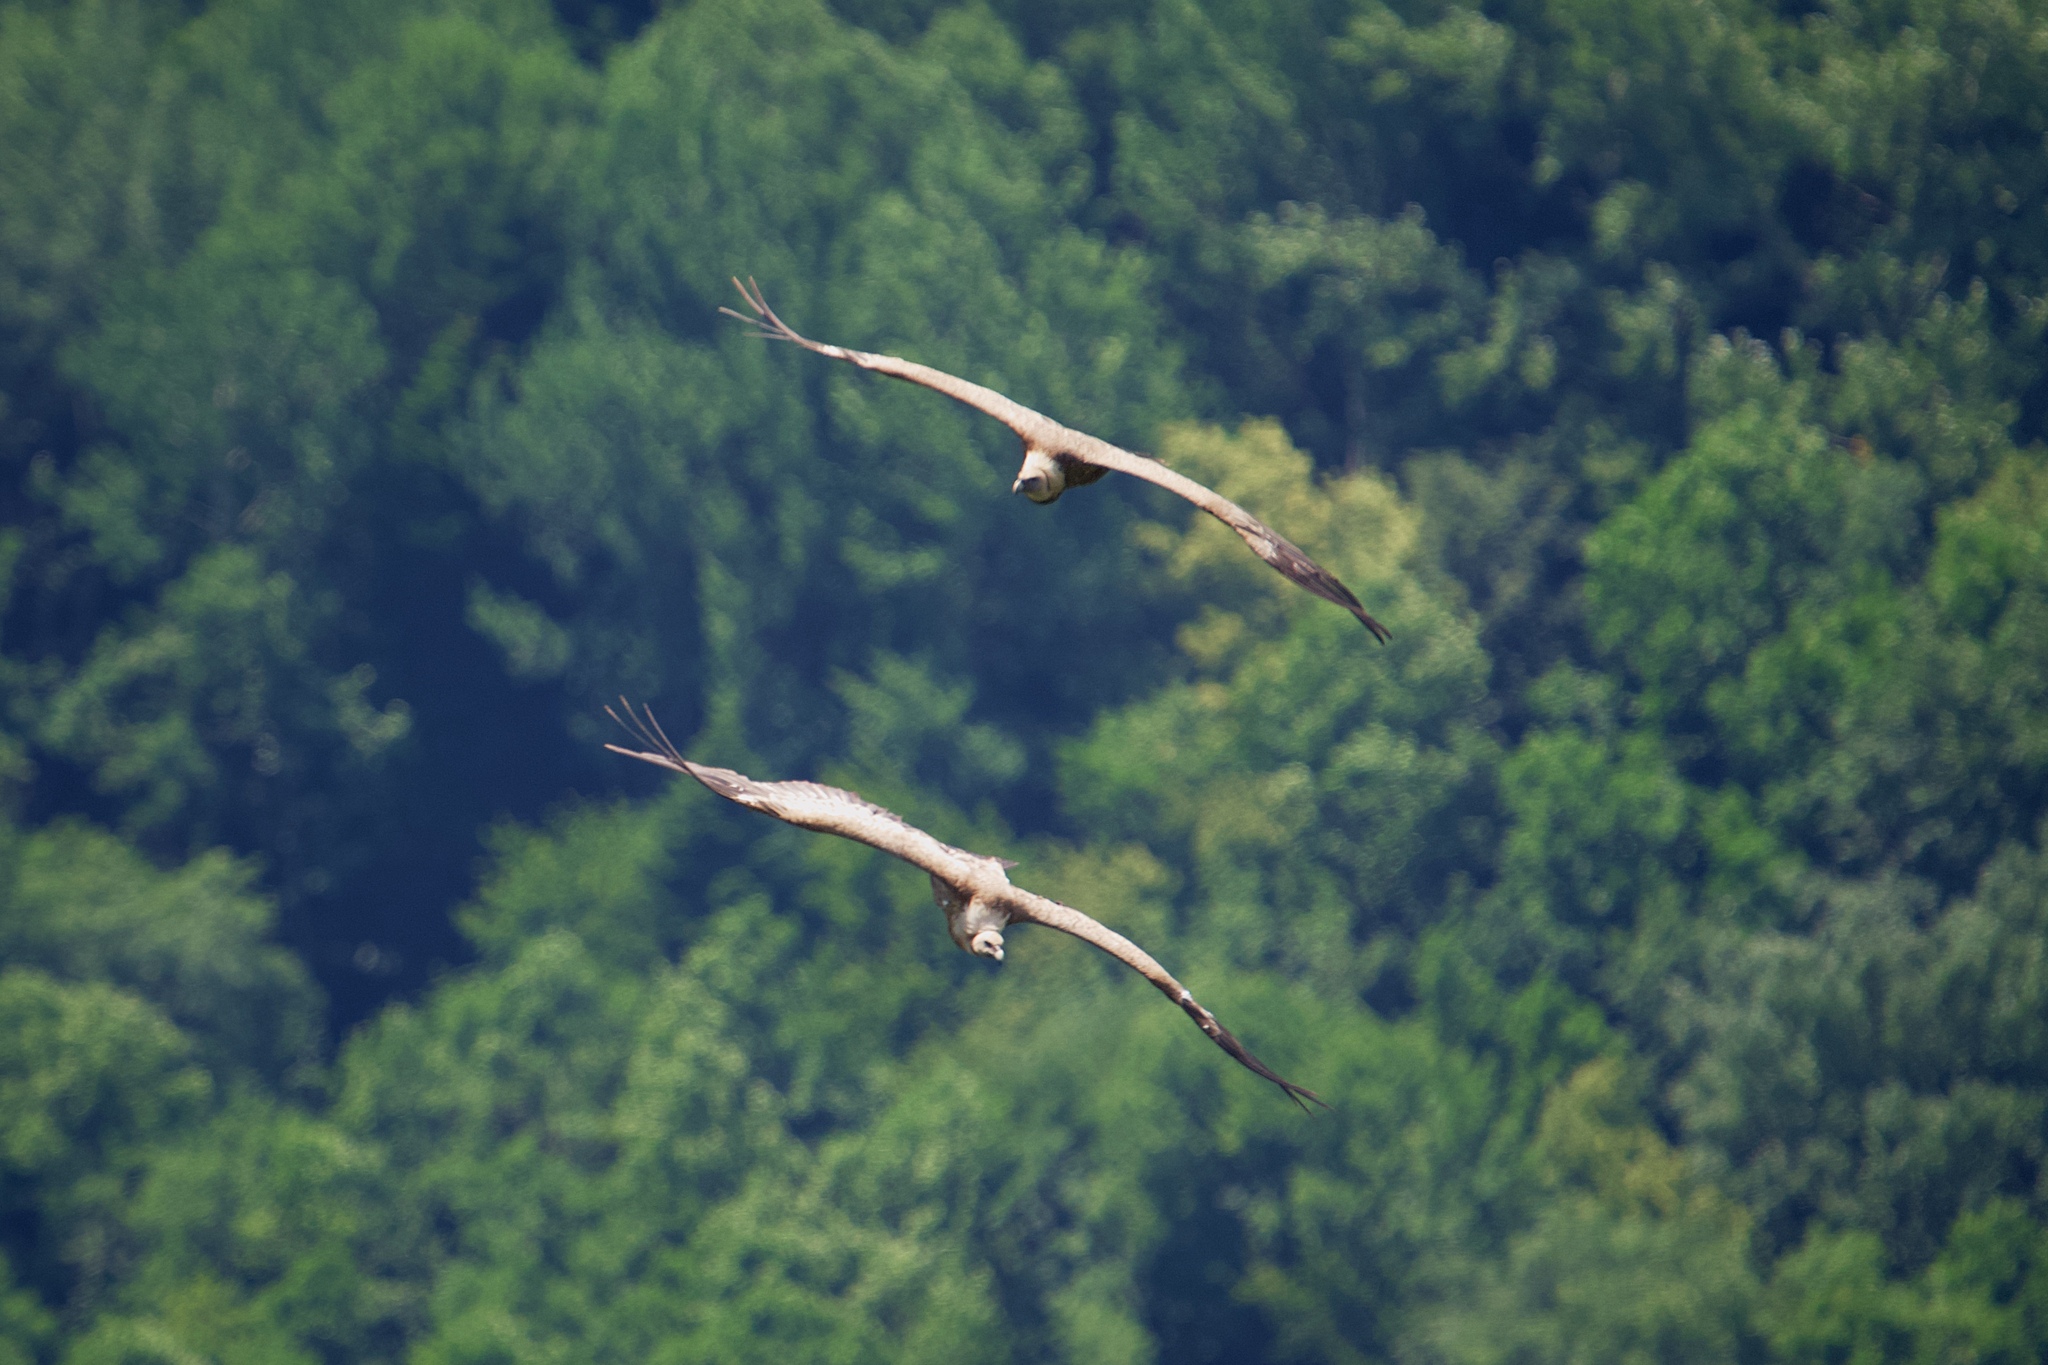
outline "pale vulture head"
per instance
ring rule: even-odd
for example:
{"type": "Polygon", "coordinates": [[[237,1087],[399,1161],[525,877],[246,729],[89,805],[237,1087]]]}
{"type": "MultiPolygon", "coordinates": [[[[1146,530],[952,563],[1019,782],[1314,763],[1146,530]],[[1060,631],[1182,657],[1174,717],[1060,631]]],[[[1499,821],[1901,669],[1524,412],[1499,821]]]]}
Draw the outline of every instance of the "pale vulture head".
{"type": "Polygon", "coordinates": [[[1045,451],[1037,447],[1027,446],[1022,464],[1013,485],[1013,493],[1020,492],[1036,504],[1048,504],[1057,500],[1066,489],[1066,477],[1060,463],[1045,451]]]}

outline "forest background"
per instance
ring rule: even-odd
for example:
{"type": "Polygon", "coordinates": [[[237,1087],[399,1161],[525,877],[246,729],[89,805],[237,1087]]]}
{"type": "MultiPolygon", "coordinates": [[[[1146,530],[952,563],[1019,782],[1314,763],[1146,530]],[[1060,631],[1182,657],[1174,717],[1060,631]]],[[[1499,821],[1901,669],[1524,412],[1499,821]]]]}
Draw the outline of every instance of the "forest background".
{"type": "Polygon", "coordinates": [[[662,8],[525,0],[11,0],[0,7],[0,788],[0,1362],[1821,1362],[2048,1361],[2048,96],[2048,7],[2036,0],[992,0],[708,0],[662,8]],[[692,753],[759,774],[848,783],[1148,943],[1263,1056],[1334,1106],[1308,1118],[1222,1057],[1138,980],[1077,942],[1024,933],[1000,970],[954,949],[917,873],[865,849],[783,828],[602,752],[604,700],[650,701],[692,753]],[[938,364],[1215,482],[1337,570],[1395,633],[1385,649],[1158,490],[1112,479],[1043,510],[1008,495],[1014,439],[940,397],[749,339],[713,313],[739,272],[811,336],[938,364]]]}

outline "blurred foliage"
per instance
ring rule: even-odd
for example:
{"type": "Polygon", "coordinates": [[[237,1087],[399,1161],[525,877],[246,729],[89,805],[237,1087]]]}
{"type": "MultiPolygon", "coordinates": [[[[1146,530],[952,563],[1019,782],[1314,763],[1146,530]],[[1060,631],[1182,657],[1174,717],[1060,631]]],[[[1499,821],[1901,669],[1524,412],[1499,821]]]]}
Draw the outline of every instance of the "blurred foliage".
{"type": "Polygon", "coordinates": [[[2048,1327],[2048,11],[2036,0],[1761,6],[1741,0],[831,0],[540,5],[537,0],[0,0],[0,1363],[697,1361],[2042,1362],[2048,1327]],[[862,848],[776,825],[603,753],[601,705],[625,692],[707,760],[848,784],[1145,942],[1263,1056],[1332,1104],[1306,1121],[1086,944],[1021,932],[1000,969],[951,947],[920,874],[862,848]],[[1254,510],[1335,570],[1395,632],[1384,649],[1160,489],[1112,479],[1042,509],[1003,494],[1017,448],[997,426],[930,393],[749,339],[714,315],[740,275],[808,335],[940,365],[1189,472],[1254,510]]]}

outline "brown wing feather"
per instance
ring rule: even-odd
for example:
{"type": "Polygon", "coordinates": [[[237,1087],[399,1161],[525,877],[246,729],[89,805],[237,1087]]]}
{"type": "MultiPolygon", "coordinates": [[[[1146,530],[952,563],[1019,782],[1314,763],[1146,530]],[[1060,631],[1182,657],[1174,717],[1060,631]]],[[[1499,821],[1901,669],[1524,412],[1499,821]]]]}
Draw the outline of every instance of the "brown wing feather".
{"type": "Polygon", "coordinates": [[[932,389],[1001,421],[1028,443],[1051,445],[1066,431],[1059,423],[995,391],[934,368],[893,356],[859,351],[814,341],[797,333],[776,315],[751,277],[744,286],[735,277],[734,284],[751,310],[753,317],[722,306],[718,312],[748,324],[759,338],[789,342],[815,353],[932,389]]]}
{"type": "Polygon", "coordinates": [[[776,315],[751,277],[746,284],[733,281],[753,315],[722,307],[718,311],[754,327],[754,336],[790,342],[818,354],[927,387],[973,407],[1009,426],[1027,445],[1043,449],[1061,462],[1068,486],[1091,484],[1107,470],[1126,473],[1168,489],[1224,522],[1265,562],[1306,590],[1349,611],[1383,644],[1391,637],[1387,629],[1369,614],[1351,591],[1297,547],[1230,500],[1158,462],[1071,429],[988,388],[911,361],[815,342],[798,334],[776,315]]]}
{"type": "Polygon", "coordinates": [[[1350,611],[1382,644],[1390,639],[1390,632],[1366,611],[1357,598],[1344,584],[1289,541],[1234,502],[1152,458],[1142,456],[1078,432],[1082,445],[1075,458],[1118,472],[1129,474],[1175,493],[1232,528],[1259,557],[1290,580],[1315,595],[1350,611]]]}
{"type": "Polygon", "coordinates": [[[1309,1101],[1328,1109],[1315,1093],[1284,1079],[1254,1056],[1153,957],[1129,939],[1070,906],[1012,887],[1003,900],[1013,917],[1056,929],[1089,943],[1130,966],[1181,1008],[1217,1046],[1252,1072],[1276,1085],[1305,1112],[1309,1101]]]}
{"type": "Polygon", "coordinates": [[[852,839],[897,856],[930,873],[956,882],[962,877],[964,867],[981,857],[942,842],[893,813],[847,790],[807,781],[759,782],[733,770],[693,763],[682,756],[646,707],[638,713],[621,698],[624,715],[607,707],[607,713],[649,748],[645,751],[607,744],[608,750],[689,776],[722,797],[791,824],[852,839]]]}
{"type": "Polygon", "coordinates": [[[1054,457],[1060,466],[1065,487],[1069,489],[1088,485],[1098,481],[1110,472],[1106,467],[1088,463],[1072,455],[1062,454],[1054,457]]]}

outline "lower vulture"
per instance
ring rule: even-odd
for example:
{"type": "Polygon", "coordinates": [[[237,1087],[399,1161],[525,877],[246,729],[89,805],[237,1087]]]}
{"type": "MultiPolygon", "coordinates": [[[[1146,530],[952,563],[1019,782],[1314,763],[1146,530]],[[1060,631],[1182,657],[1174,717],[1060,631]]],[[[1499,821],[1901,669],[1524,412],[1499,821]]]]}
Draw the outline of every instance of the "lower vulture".
{"type": "Polygon", "coordinates": [[[1348,588],[1285,538],[1233,502],[1163,464],[1065,426],[990,389],[912,361],[820,343],[801,336],[781,320],[766,303],[757,284],[733,281],[754,316],[721,307],[720,312],[755,327],[757,336],[792,343],[806,350],[933,389],[1003,422],[1018,435],[1024,446],[1023,462],[1012,489],[1043,505],[1057,500],[1066,489],[1091,483],[1111,471],[1129,474],[1170,490],[1230,526],[1263,561],[1309,592],[1348,610],[1383,644],[1389,637],[1388,630],[1371,616],[1348,588]]]}
{"type": "Polygon", "coordinates": [[[647,749],[637,750],[607,744],[610,750],[693,778],[723,798],[798,826],[856,840],[898,857],[929,873],[935,900],[946,916],[950,936],[962,950],[1001,962],[1004,955],[1003,929],[1018,922],[1047,926],[1088,942],[1133,968],[1181,1008],[1212,1041],[1248,1070],[1273,1083],[1306,1111],[1304,1100],[1324,1104],[1314,1093],[1283,1078],[1257,1059],[1157,961],[1131,941],[1075,909],[1011,885],[1005,871],[1015,863],[950,846],[850,791],[805,781],[759,782],[731,770],[692,763],[681,755],[647,709],[637,713],[622,699],[623,713],[606,710],[647,749]]]}

